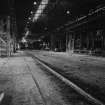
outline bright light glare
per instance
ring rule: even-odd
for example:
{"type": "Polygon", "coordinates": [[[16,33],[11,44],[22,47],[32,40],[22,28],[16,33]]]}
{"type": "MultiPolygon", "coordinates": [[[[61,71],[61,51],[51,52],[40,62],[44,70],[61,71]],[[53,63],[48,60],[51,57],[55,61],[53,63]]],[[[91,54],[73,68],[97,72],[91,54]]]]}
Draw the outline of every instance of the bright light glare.
{"type": "Polygon", "coordinates": [[[70,13],[69,9],[66,13],[69,14],[70,14],[70,13]]]}
{"type": "Polygon", "coordinates": [[[25,36],[28,36],[29,35],[29,31],[28,30],[25,34],[25,36]]]}
{"type": "Polygon", "coordinates": [[[26,43],[27,42],[25,38],[23,36],[22,41],[24,43],[26,43]]]}
{"type": "Polygon", "coordinates": [[[31,11],[31,14],[33,14],[33,11],[31,11]]]}
{"type": "Polygon", "coordinates": [[[43,12],[43,11],[47,5],[49,0],[42,0],[37,10],[35,16],[34,14],[33,22],[39,18],[39,17],[43,12]]]}
{"type": "Polygon", "coordinates": [[[34,5],[38,4],[36,3],[38,2],[34,2],[34,5]]]}

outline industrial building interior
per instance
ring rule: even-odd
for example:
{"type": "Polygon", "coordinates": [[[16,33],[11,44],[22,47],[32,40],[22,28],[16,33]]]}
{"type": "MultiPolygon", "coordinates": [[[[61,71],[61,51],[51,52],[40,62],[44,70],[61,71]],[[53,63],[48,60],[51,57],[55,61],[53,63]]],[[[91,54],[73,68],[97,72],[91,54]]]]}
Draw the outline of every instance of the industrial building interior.
{"type": "Polygon", "coordinates": [[[0,105],[105,105],[105,0],[0,0],[0,105]]]}
{"type": "MultiPolygon", "coordinates": [[[[38,0],[34,1],[34,0],[29,1],[9,0],[7,1],[3,0],[0,4],[0,14],[3,15],[10,15],[14,18],[12,23],[15,24],[15,30],[17,34],[16,36],[17,40],[21,40],[25,38],[26,39],[28,44],[25,46],[29,45],[31,50],[32,49],[41,49],[57,51],[62,51],[90,53],[95,54],[93,53],[98,53],[104,55],[104,45],[105,47],[104,40],[104,19],[104,8],[105,10],[104,4],[105,4],[104,0],[81,0],[83,1],[75,0],[42,0],[44,1],[38,0]]],[[[21,44],[21,46],[24,45],[25,44],[21,44]]]]}

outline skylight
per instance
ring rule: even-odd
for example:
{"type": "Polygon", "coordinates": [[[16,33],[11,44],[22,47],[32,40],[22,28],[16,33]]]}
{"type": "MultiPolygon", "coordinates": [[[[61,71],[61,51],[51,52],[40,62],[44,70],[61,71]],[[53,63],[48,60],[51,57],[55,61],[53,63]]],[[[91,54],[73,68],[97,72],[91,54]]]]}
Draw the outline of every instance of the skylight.
{"type": "Polygon", "coordinates": [[[42,0],[34,16],[33,21],[33,22],[37,20],[43,12],[47,5],[49,1],[50,0],[42,0]]]}

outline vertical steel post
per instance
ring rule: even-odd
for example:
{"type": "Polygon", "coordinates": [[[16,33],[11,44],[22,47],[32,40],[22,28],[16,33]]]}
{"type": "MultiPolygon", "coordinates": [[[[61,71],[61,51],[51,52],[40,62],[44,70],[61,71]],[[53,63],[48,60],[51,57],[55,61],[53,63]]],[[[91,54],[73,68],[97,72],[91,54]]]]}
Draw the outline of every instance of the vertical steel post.
{"type": "Polygon", "coordinates": [[[7,19],[7,56],[10,56],[11,54],[11,50],[10,52],[11,48],[10,43],[11,39],[10,38],[10,16],[8,16],[7,19]]]}

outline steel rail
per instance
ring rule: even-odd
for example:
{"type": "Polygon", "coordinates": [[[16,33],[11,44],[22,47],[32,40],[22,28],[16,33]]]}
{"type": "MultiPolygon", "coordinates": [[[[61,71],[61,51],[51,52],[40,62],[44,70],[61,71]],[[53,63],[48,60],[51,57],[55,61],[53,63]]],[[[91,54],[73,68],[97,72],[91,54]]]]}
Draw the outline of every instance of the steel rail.
{"type": "MultiPolygon", "coordinates": [[[[37,80],[33,74],[31,69],[29,65],[27,63],[26,65],[30,73],[35,84],[42,99],[43,103],[41,104],[46,105],[47,105],[46,99],[45,99],[40,87],[37,80]]],[[[24,60],[26,60],[25,57],[24,60]]]]}
{"type": "Polygon", "coordinates": [[[104,103],[99,100],[95,98],[90,94],[85,91],[77,85],[66,78],[59,73],[55,71],[55,70],[51,68],[47,65],[44,63],[42,62],[44,61],[42,61],[34,55],[29,53],[28,53],[31,57],[37,61],[38,63],[44,67],[50,72],[54,75],[65,83],[72,88],[78,93],[84,97],[86,98],[84,99],[86,99],[92,103],[94,103],[96,105],[104,105],[104,103]]]}

